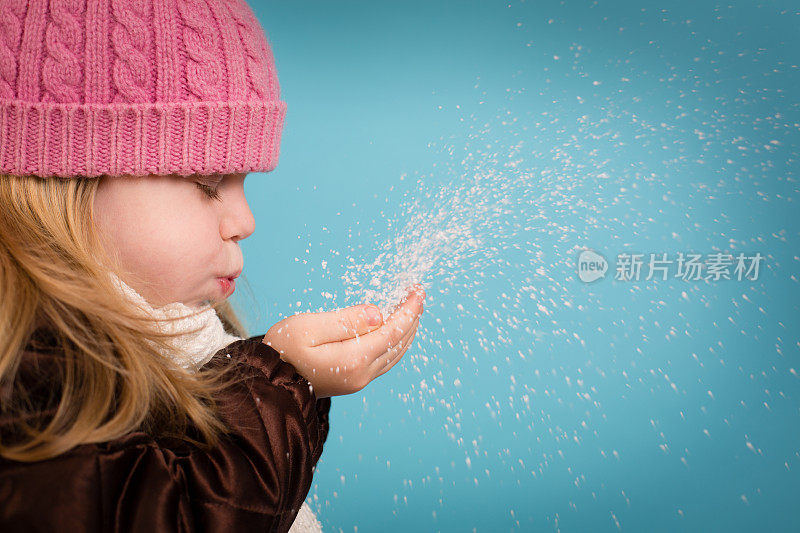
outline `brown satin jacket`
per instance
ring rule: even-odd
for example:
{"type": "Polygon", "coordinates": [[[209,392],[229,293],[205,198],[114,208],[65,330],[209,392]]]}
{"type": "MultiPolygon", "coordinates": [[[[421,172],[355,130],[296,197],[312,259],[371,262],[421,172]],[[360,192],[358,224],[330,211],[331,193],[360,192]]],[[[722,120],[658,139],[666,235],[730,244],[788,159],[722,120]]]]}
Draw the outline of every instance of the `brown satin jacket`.
{"type": "MultiPolygon", "coordinates": [[[[208,453],[184,441],[155,439],[143,432],[134,432],[112,442],[82,445],[52,459],[36,462],[18,462],[0,458],[0,532],[32,531],[165,532],[211,531],[288,532],[310,489],[314,471],[328,433],[331,398],[316,399],[307,380],[298,374],[292,365],[281,360],[275,350],[262,342],[263,335],[234,342],[216,353],[209,364],[236,364],[247,379],[227,389],[218,401],[223,418],[235,431],[222,437],[221,443],[208,453]]],[[[26,351],[24,360],[34,361],[39,376],[56,351],[26,351]]],[[[39,378],[42,393],[49,385],[39,378]]],[[[0,418],[0,429],[10,421],[0,418]]]]}

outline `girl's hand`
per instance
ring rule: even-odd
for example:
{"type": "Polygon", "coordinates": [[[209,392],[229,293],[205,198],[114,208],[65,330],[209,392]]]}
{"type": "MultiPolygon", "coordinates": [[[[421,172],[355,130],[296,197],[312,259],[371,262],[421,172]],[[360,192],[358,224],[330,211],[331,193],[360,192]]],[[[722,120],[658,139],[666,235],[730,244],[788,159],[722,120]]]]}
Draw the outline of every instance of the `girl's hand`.
{"type": "Polygon", "coordinates": [[[287,318],[273,325],[264,336],[263,342],[279,352],[281,359],[293,365],[299,373],[311,383],[317,398],[350,394],[362,390],[366,385],[392,368],[402,357],[414,339],[422,311],[425,292],[419,284],[411,287],[403,302],[384,323],[380,312],[375,305],[358,305],[335,311],[298,314],[287,318]]]}

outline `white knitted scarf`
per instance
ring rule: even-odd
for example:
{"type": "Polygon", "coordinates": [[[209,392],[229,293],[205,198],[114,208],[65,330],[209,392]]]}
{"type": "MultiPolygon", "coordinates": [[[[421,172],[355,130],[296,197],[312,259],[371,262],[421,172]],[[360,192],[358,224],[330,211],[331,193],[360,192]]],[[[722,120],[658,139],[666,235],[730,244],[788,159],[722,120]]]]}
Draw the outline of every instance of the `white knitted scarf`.
{"type": "MultiPolygon", "coordinates": [[[[136,291],[115,274],[111,273],[112,278],[121,292],[129,298],[143,312],[154,319],[161,331],[179,333],[176,337],[169,339],[174,350],[160,353],[188,370],[196,371],[211,359],[218,351],[241,338],[227,333],[215,310],[210,306],[204,311],[194,316],[186,316],[204,307],[191,307],[179,302],[171,303],[155,309],[136,291]],[[171,322],[162,322],[165,318],[185,317],[171,322]],[[202,328],[195,333],[190,332],[198,327],[202,328]]],[[[322,526],[305,501],[289,531],[291,533],[322,533],[322,526]]]]}

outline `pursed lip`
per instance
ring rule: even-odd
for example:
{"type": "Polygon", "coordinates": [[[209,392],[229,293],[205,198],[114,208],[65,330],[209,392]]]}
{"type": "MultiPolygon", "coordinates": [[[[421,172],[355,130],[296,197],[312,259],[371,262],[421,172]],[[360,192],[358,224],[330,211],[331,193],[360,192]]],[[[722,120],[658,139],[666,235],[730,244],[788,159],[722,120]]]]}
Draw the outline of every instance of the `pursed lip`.
{"type": "Polygon", "coordinates": [[[241,275],[242,271],[241,268],[240,270],[231,275],[219,276],[221,278],[231,279],[232,280],[237,278],[241,275]]]}

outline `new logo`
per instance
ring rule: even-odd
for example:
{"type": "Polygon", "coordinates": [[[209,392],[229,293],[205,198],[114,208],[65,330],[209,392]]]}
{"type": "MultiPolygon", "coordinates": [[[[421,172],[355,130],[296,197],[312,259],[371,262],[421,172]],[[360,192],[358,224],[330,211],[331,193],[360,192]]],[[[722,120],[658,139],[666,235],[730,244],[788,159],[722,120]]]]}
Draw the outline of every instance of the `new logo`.
{"type": "Polygon", "coordinates": [[[584,282],[589,283],[597,280],[603,278],[608,269],[608,263],[602,255],[590,249],[586,249],[579,254],[577,266],[579,279],[584,282]]]}

